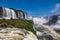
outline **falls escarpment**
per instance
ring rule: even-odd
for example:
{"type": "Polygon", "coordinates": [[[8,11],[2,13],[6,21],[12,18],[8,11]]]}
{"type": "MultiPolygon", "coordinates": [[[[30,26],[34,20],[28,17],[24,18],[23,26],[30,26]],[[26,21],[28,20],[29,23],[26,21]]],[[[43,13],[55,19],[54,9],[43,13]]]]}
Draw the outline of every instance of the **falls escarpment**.
{"type": "Polygon", "coordinates": [[[13,18],[17,18],[17,17],[14,10],[7,8],[3,8],[3,18],[9,19],[11,18],[15,19],[13,18]]]}
{"type": "Polygon", "coordinates": [[[8,19],[12,19],[10,18],[14,19],[21,18],[27,19],[27,13],[21,10],[16,10],[12,8],[8,8],[0,7],[0,20],[1,18],[8,19]]]}

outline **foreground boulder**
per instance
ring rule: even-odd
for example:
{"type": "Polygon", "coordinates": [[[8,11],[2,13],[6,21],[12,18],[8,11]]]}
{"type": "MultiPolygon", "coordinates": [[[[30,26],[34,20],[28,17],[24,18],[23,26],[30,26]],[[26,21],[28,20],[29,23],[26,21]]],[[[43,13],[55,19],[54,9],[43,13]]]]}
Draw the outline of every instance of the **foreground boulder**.
{"type": "Polygon", "coordinates": [[[31,32],[24,29],[14,28],[6,28],[4,29],[0,28],[0,40],[38,40],[36,36],[31,32]]]}

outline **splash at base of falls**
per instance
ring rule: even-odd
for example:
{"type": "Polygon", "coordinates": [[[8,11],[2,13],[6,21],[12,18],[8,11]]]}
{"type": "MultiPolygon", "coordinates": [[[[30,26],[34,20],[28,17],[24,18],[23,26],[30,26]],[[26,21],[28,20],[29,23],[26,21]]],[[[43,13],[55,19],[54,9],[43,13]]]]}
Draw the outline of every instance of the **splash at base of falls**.
{"type": "Polygon", "coordinates": [[[58,33],[52,28],[48,26],[42,24],[38,24],[36,27],[36,33],[39,40],[60,40],[60,34],[58,33]]]}
{"type": "Polygon", "coordinates": [[[36,32],[37,35],[39,40],[60,40],[60,33],[57,32],[60,32],[60,28],[59,24],[60,24],[58,21],[60,21],[59,17],[60,18],[59,16],[60,16],[60,15],[52,15],[54,16],[48,17],[39,17],[41,18],[37,17],[33,18],[33,20],[36,32]],[[38,20],[37,21],[37,19],[38,19],[38,20]]]}

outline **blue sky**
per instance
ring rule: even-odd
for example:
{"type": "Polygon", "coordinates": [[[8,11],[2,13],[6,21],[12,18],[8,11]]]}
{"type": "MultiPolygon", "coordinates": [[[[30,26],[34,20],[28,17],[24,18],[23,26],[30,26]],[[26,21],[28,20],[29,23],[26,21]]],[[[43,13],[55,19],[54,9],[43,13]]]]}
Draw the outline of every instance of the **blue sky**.
{"type": "Polygon", "coordinates": [[[60,13],[60,12],[57,11],[60,7],[60,0],[0,0],[0,6],[9,8],[13,8],[18,10],[18,9],[22,10],[26,12],[30,15],[35,16],[43,16],[56,14],[56,11],[59,13],[60,13]]]}

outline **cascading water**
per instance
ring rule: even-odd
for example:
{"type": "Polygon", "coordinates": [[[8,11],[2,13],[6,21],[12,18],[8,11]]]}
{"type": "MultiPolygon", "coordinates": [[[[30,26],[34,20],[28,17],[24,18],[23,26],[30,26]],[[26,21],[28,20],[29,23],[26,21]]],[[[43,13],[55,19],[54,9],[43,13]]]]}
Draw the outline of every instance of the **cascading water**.
{"type": "Polygon", "coordinates": [[[12,18],[15,19],[17,18],[16,14],[14,10],[10,9],[12,18]]]}
{"type": "Polygon", "coordinates": [[[7,8],[3,8],[3,18],[8,19],[12,18],[15,19],[17,18],[16,15],[15,11],[11,9],[7,8]]]}
{"type": "Polygon", "coordinates": [[[3,15],[4,18],[8,19],[12,18],[11,17],[10,9],[6,8],[5,9],[3,15]]]}
{"type": "Polygon", "coordinates": [[[23,18],[23,13],[22,12],[18,12],[18,18],[23,18]]]}
{"type": "Polygon", "coordinates": [[[27,15],[24,11],[24,13],[20,11],[12,9],[6,8],[2,8],[2,12],[1,13],[3,14],[0,14],[1,15],[3,16],[0,18],[4,19],[2,18],[7,19],[12,19],[10,18],[15,19],[21,18],[28,19],[27,16],[27,15]]]}
{"type": "Polygon", "coordinates": [[[27,13],[25,13],[25,19],[27,19],[27,13]]]}

